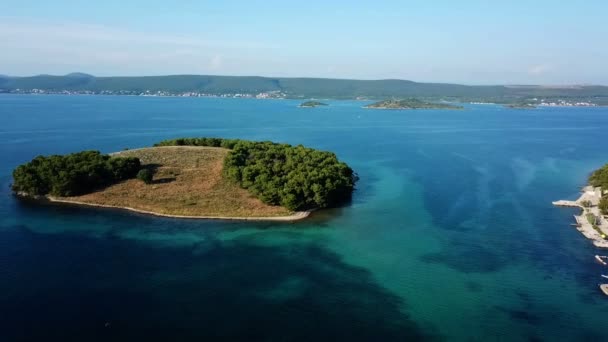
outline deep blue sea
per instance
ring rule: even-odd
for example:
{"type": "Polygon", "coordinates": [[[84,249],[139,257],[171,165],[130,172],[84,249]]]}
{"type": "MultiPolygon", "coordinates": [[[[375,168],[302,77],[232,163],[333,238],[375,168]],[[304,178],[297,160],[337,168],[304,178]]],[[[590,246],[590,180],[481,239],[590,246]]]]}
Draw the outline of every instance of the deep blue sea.
{"type": "Polygon", "coordinates": [[[576,198],[591,171],[607,162],[608,108],[544,108],[533,110],[513,110],[491,105],[467,105],[464,111],[421,110],[417,111],[365,110],[361,101],[329,101],[330,107],[298,108],[299,101],[198,98],[0,95],[0,341],[198,341],[221,340],[270,341],[397,341],[422,339],[528,341],[605,341],[608,298],[599,291],[600,274],[608,271],[594,262],[595,247],[571,226],[573,210],[552,207],[551,200],[576,198]],[[157,218],[119,211],[23,203],[10,196],[11,169],[39,154],[60,154],[92,148],[106,152],[148,146],[162,139],[199,136],[270,140],[330,150],[356,170],[361,178],[351,204],[343,208],[319,212],[308,220],[292,224],[206,221],[157,218]]]}

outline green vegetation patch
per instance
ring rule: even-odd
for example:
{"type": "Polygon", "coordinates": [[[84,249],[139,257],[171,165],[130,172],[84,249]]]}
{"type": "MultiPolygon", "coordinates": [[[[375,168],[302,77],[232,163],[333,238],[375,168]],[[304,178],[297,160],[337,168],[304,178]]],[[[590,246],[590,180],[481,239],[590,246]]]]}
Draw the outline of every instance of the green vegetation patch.
{"type": "Polygon", "coordinates": [[[591,213],[587,213],[586,216],[587,220],[591,225],[595,225],[596,223],[596,219],[595,215],[591,213]]]}
{"type": "Polygon", "coordinates": [[[142,181],[146,184],[151,184],[153,180],[153,172],[149,169],[142,169],[137,173],[136,178],[142,181]]]}
{"type": "MultiPolygon", "coordinates": [[[[589,184],[595,187],[601,187],[602,192],[608,191],[608,163],[599,169],[593,172],[589,178],[589,184]]],[[[600,201],[598,205],[600,212],[604,215],[608,215],[608,194],[604,194],[600,201]]]]}
{"type": "Polygon", "coordinates": [[[605,196],[601,198],[599,202],[598,207],[600,211],[603,215],[608,215],[608,196],[605,196]]]}
{"type": "Polygon", "coordinates": [[[216,147],[220,147],[228,149],[233,149],[236,144],[247,141],[238,139],[234,139],[212,138],[205,137],[201,138],[181,138],[162,141],[153,145],[156,147],[163,146],[197,146],[216,147]]]}
{"type": "Polygon", "coordinates": [[[605,165],[599,169],[593,172],[589,178],[589,184],[595,187],[601,187],[603,191],[604,190],[608,190],[608,164],[605,165]]]}
{"type": "Polygon", "coordinates": [[[98,151],[83,151],[76,153],[64,155],[38,156],[31,161],[17,167],[13,172],[13,183],[12,188],[13,192],[36,196],[52,195],[57,196],[74,196],[87,193],[123,180],[135,177],[141,166],[139,159],[135,158],[112,157],[108,155],[103,155],[98,151]]]}
{"type": "Polygon", "coordinates": [[[586,216],[588,222],[592,225],[593,229],[597,231],[603,239],[608,239],[608,237],[601,229],[598,225],[598,219],[595,215],[591,213],[587,213],[586,216]]]}
{"type": "Polygon", "coordinates": [[[505,107],[513,109],[534,109],[538,107],[535,104],[527,102],[517,102],[519,103],[514,103],[506,105],[505,107]]]}
{"type": "Polygon", "coordinates": [[[295,146],[270,142],[258,142],[230,139],[206,138],[182,138],[172,140],[162,141],[154,146],[205,146],[224,147],[232,150],[227,156],[224,162],[224,176],[235,182],[267,204],[280,205],[290,210],[304,210],[336,206],[350,199],[358,177],[348,165],[339,161],[334,153],[307,148],[301,145],[295,146]]]}

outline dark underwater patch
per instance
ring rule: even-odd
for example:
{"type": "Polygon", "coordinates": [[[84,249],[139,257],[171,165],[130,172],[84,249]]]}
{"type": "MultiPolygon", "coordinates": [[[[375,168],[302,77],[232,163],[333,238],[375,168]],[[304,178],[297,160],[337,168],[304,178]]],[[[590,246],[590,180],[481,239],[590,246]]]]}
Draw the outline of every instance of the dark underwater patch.
{"type": "Polygon", "coordinates": [[[525,311],[519,310],[509,310],[508,313],[511,318],[516,320],[520,320],[525,322],[531,325],[539,325],[541,321],[540,317],[525,311]]]}
{"type": "Polygon", "coordinates": [[[481,292],[483,291],[483,287],[480,283],[472,281],[467,281],[465,285],[468,290],[475,293],[481,292]]]}
{"type": "Polygon", "coordinates": [[[367,271],[343,263],[338,256],[319,247],[308,245],[290,245],[275,247],[263,247],[240,242],[212,241],[204,246],[178,248],[122,240],[114,234],[109,238],[98,239],[72,234],[41,234],[24,229],[0,233],[0,258],[3,262],[0,289],[0,307],[9,314],[0,323],[1,334],[10,340],[114,341],[123,340],[180,340],[315,341],[331,340],[360,341],[398,341],[428,339],[433,332],[424,331],[402,312],[404,304],[401,299],[374,283],[367,271]],[[288,296],[276,296],[277,291],[291,291],[288,296]],[[297,290],[281,288],[284,284],[292,284],[297,290]]]}
{"type": "Polygon", "coordinates": [[[506,256],[498,254],[489,248],[480,246],[475,246],[462,242],[454,242],[454,244],[437,253],[431,253],[421,256],[420,260],[426,263],[437,263],[446,265],[446,266],[464,273],[482,273],[495,272],[505,267],[511,262],[506,256]]]}

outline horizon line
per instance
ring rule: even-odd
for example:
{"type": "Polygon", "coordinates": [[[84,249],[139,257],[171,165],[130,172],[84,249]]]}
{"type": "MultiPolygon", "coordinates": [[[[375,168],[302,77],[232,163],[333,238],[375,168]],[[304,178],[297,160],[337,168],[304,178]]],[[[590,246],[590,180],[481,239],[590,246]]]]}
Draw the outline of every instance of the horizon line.
{"type": "Polygon", "coordinates": [[[398,81],[425,84],[459,85],[466,86],[494,86],[517,87],[551,87],[555,88],[578,87],[591,87],[593,86],[608,87],[608,84],[579,83],[563,84],[539,84],[495,83],[477,84],[449,82],[434,82],[416,81],[407,79],[393,78],[362,79],[360,78],[341,78],[323,77],[301,76],[273,76],[251,75],[231,75],[209,74],[186,74],[182,73],[172,74],[150,75],[124,75],[98,76],[84,72],[71,72],[63,75],[51,74],[37,74],[33,75],[17,76],[5,74],[0,74],[0,77],[13,78],[29,78],[45,76],[56,77],[66,77],[79,75],[83,76],[87,76],[95,78],[131,78],[185,76],[221,77],[232,77],[236,78],[243,77],[257,78],[278,79],[309,79],[332,80],[357,81],[398,81]]]}

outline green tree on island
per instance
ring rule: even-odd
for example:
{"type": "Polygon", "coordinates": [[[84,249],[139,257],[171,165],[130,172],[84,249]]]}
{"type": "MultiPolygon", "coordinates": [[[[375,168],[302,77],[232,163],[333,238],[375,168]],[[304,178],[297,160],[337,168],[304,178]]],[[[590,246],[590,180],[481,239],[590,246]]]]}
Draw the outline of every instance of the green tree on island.
{"type": "Polygon", "coordinates": [[[145,168],[143,169],[142,169],[137,173],[136,178],[142,181],[146,184],[148,184],[152,183],[153,178],[153,174],[151,170],[145,168]]]}

